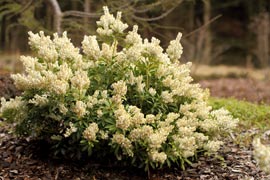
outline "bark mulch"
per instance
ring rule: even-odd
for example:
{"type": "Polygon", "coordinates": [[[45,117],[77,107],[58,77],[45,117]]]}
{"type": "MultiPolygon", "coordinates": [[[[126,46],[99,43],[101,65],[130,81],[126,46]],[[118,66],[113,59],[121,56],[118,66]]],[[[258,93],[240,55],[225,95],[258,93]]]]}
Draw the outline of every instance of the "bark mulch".
{"type": "MultiPolygon", "coordinates": [[[[126,167],[106,164],[106,162],[100,163],[90,160],[89,163],[81,163],[77,161],[66,161],[54,160],[48,156],[48,151],[46,152],[47,147],[37,142],[29,142],[15,137],[6,130],[6,128],[0,127],[0,179],[37,180],[39,179],[44,180],[58,179],[65,180],[71,179],[78,180],[104,180],[127,180],[131,179],[136,180],[148,179],[148,175],[142,170],[126,167]]],[[[220,151],[218,157],[210,156],[204,156],[199,158],[197,162],[192,165],[187,167],[185,171],[181,170],[177,168],[157,170],[150,173],[149,179],[156,180],[234,180],[243,179],[265,180],[270,179],[264,172],[260,171],[252,157],[252,151],[251,147],[241,147],[233,143],[231,139],[227,139],[220,151]]]]}
{"type": "MultiPolygon", "coordinates": [[[[102,162],[98,162],[90,160],[82,163],[77,161],[55,160],[49,156],[48,147],[41,143],[18,138],[11,134],[8,126],[0,126],[0,180],[18,179],[19,180],[45,180],[56,179],[67,180],[92,180],[127,180],[131,179],[136,180],[150,179],[155,180],[236,180],[240,179],[247,180],[269,180],[270,176],[260,171],[252,156],[252,147],[243,147],[233,143],[232,137],[226,140],[217,157],[209,156],[199,157],[198,161],[191,166],[188,166],[184,172],[178,168],[164,169],[153,171],[149,175],[142,170],[106,163],[107,159],[102,162]]],[[[270,103],[270,96],[266,89],[269,88],[269,83],[256,82],[248,79],[221,79],[219,80],[209,80],[200,82],[203,87],[208,87],[214,96],[224,97],[233,96],[237,98],[249,100],[255,102],[259,102],[263,100],[270,103]]],[[[6,74],[4,77],[0,73],[0,96],[12,97],[18,92],[12,84],[12,82],[6,74]]]]}

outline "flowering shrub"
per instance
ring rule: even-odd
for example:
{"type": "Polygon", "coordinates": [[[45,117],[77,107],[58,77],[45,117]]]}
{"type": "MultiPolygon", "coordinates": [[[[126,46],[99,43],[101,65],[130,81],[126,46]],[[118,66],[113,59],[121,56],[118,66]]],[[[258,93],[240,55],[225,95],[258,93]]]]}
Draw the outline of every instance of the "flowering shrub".
{"type": "Polygon", "coordinates": [[[253,151],[254,157],[262,170],[269,174],[270,174],[270,147],[263,144],[262,144],[260,139],[259,138],[255,138],[253,142],[254,152],[253,151]]]}
{"type": "Polygon", "coordinates": [[[104,14],[97,23],[97,36],[85,36],[82,42],[82,52],[71,43],[65,32],[60,36],[54,34],[53,38],[45,36],[43,32],[36,34],[30,32],[29,44],[36,53],[36,57],[28,57],[22,56],[21,59],[27,74],[17,74],[12,76],[18,89],[23,91],[22,95],[8,101],[2,99],[1,113],[3,118],[12,123],[16,123],[16,131],[19,135],[44,139],[53,144],[56,153],[79,152],[87,151],[89,155],[93,153],[105,155],[112,153],[120,160],[126,160],[137,167],[156,168],[165,165],[178,164],[182,165],[199,152],[206,151],[212,153],[216,152],[222,143],[220,136],[235,127],[237,122],[226,109],[213,110],[207,105],[206,101],[209,95],[208,91],[201,89],[199,85],[191,83],[190,70],[191,63],[181,65],[178,61],[182,53],[182,47],[180,43],[181,33],[177,35],[176,39],[171,41],[165,52],[160,45],[160,41],[153,37],[150,41],[141,37],[137,32],[138,27],[134,26],[132,30],[125,34],[128,25],[122,22],[120,11],[115,18],[104,6],[104,14]]]}

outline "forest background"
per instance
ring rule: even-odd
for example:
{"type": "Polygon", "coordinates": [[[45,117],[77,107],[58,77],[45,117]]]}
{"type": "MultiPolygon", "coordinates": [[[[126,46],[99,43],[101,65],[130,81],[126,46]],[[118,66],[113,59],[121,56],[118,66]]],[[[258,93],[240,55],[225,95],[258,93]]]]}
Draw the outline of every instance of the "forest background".
{"type": "Polygon", "coordinates": [[[221,64],[260,68],[269,66],[270,58],[270,0],[158,0],[51,0],[0,0],[0,54],[4,55],[8,54],[17,55],[30,52],[27,32],[30,31],[37,32],[41,30],[50,35],[56,32],[60,33],[66,30],[72,42],[79,46],[84,34],[88,35],[95,33],[96,25],[96,21],[102,12],[102,6],[107,5],[112,12],[122,11],[124,20],[130,24],[138,24],[141,33],[146,37],[154,36],[162,40],[163,46],[167,46],[170,40],[175,38],[178,31],[183,32],[183,37],[181,41],[184,47],[184,54],[181,60],[183,62],[191,61],[196,64],[218,65],[221,64]]]}

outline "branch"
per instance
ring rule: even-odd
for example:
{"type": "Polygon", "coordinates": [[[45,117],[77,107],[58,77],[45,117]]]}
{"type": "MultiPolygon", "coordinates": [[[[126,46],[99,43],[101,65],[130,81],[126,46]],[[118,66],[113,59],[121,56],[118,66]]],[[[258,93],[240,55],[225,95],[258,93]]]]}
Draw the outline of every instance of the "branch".
{"type": "Polygon", "coordinates": [[[207,22],[203,25],[197,29],[196,29],[193,31],[184,36],[184,38],[188,37],[194,34],[195,33],[196,33],[201,30],[207,27],[208,25],[216,20],[222,16],[223,15],[219,15],[213,18],[209,21],[207,22]]]}
{"type": "Polygon", "coordinates": [[[68,16],[83,17],[96,18],[101,17],[99,16],[103,14],[97,13],[90,13],[78,11],[72,10],[68,11],[66,11],[62,13],[62,15],[63,17],[68,16]]]}
{"type": "MultiPolygon", "coordinates": [[[[33,1],[34,0],[31,0],[28,2],[27,3],[24,7],[21,7],[19,11],[15,12],[7,17],[10,18],[11,18],[26,11],[31,5],[33,1]]],[[[16,4],[18,4],[17,2],[16,4]]]]}
{"type": "Polygon", "coordinates": [[[165,25],[161,25],[157,23],[152,23],[151,26],[154,27],[161,29],[167,29],[174,30],[183,31],[183,28],[174,26],[165,25]]]}
{"type": "Polygon", "coordinates": [[[126,3],[126,1],[118,3],[120,2],[116,1],[111,1],[110,4],[107,5],[111,8],[112,8],[113,12],[115,10],[121,10],[125,9],[126,11],[131,5],[132,7],[131,3],[132,5],[132,1],[128,0],[126,3]]]}
{"type": "Polygon", "coordinates": [[[21,8],[21,10],[17,13],[14,15],[20,14],[27,10],[30,6],[32,4],[33,0],[30,0],[25,6],[21,8]]]}
{"type": "Polygon", "coordinates": [[[161,19],[165,17],[173,11],[176,7],[175,5],[174,7],[173,7],[164,13],[159,16],[151,18],[147,18],[139,17],[135,15],[132,15],[133,18],[137,20],[144,21],[148,21],[148,22],[152,21],[156,21],[161,19]]]}
{"type": "Polygon", "coordinates": [[[141,9],[138,8],[138,9],[131,7],[133,12],[138,13],[144,13],[161,4],[161,1],[156,2],[151,4],[146,5],[141,9]]]}

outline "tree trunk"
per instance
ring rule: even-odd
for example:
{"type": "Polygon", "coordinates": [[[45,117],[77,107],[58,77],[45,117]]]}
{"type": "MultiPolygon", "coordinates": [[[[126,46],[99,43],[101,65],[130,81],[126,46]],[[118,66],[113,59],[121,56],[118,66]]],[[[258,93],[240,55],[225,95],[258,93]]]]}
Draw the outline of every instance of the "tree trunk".
{"type": "MultiPolygon", "coordinates": [[[[212,38],[211,34],[210,25],[207,25],[209,26],[205,29],[204,36],[204,47],[202,55],[202,59],[205,64],[210,64],[212,60],[211,58],[212,44],[212,38]]],[[[204,13],[203,18],[204,24],[206,24],[210,21],[211,15],[211,1],[209,0],[203,0],[204,4],[204,13]]]]}
{"type": "MultiPolygon", "coordinates": [[[[85,0],[84,3],[84,12],[86,13],[90,13],[91,11],[91,0],[85,0]]],[[[84,23],[86,29],[89,23],[89,17],[84,17],[84,23]]]]}
{"type": "Polygon", "coordinates": [[[62,17],[62,13],[61,9],[57,0],[47,0],[52,7],[53,11],[54,21],[53,25],[54,27],[54,31],[55,31],[59,34],[61,34],[62,31],[61,27],[62,17]]]}
{"type": "Polygon", "coordinates": [[[269,64],[269,45],[270,27],[269,29],[270,24],[269,22],[270,20],[269,15],[267,12],[263,12],[265,13],[261,13],[258,17],[259,17],[259,25],[257,29],[257,56],[260,61],[263,68],[266,68],[265,77],[265,79],[269,80],[270,79],[269,64]]]}
{"type": "Polygon", "coordinates": [[[1,43],[0,48],[4,50],[8,49],[5,47],[7,47],[6,40],[7,37],[5,36],[6,34],[6,18],[7,17],[3,16],[1,23],[2,24],[0,28],[1,28],[0,34],[1,32],[0,37],[0,41],[1,43]]]}
{"type": "Polygon", "coordinates": [[[46,29],[52,30],[53,28],[54,30],[54,25],[52,24],[54,24],[52,15],[52,11],[50,7],[46,7],[46,29]]]}
{"type": "Polygon", "coordinates": [[[71,0],[71,9],[74,10],[78,10],[78,4],[77,0],[71,0]]]}

